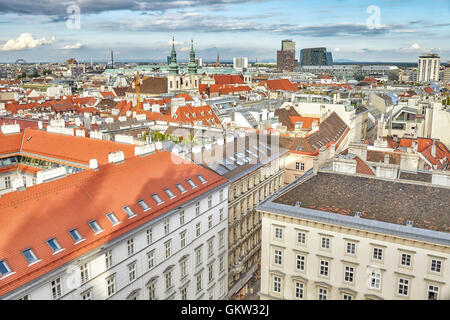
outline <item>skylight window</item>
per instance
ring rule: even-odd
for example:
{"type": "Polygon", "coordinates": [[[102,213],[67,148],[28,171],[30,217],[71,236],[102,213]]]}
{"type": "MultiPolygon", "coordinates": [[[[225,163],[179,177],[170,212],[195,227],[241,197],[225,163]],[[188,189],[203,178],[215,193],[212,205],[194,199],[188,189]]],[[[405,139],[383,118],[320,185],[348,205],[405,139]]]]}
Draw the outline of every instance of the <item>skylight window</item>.
{"type": "Polygon", "coordinates": [[[190,179],[185,180],[187,181],[192,188],[196,188],[198,186],[190,179]]]}
{"type": "Polygon", "coordinates": [[[197,175],[198,178],[201,182],[203,184],[207,182],[201,175],[197,175]]]}
{"type": "Polygon", "coordinates": [[[162,204],[163,202],[159,196],[155,193],[155,194],[152,195],[152,197],[155,201],[157,204],[158,205],[162,204]]]}
{"type": "Polygon", "coordinates": [[[186,190],[182,185],[178,183],[177,185],[176,183],[177,188],[179,189],[181,193],[185,193],[186,191],[186,190]]]}
{"type": "Polygon", "coordinates": [[[141,206],[144,211],[150,210],[151,209],[144,200],[138,200],[138,204],[141,206]]]}
{"type": "Polygon", "coordinates": [[[31,264],[37,262],[38,260],[37,256],[35,254],[32,250],[33,249],[27,249],[23,251],[22,252],[24,256],[30,265],[31,264]]]}
{"type": "Polygon", "coordinates": [[[124,206],[123,209],[128,216],[130,218],[132,218],[137,215],[131,210],[132,209],[128,206],[124,206]]]}
{"type": "Polygon", "coordinates": [[[166,187],[165,191],[166,193],[171,199],[175,197],[175,196],[168,187],[167,189],[166,187]]]}
{"type": "Polygon", "coordinates": [[[83,239],[81,235],[78,231],[77,229],[72,229],[74,230],[70,230],[69,232],[73,239],[74,239],[75,243],[79,242],[83,239]]]}
{"type": "Polygon", "coordinates": [[[62,250],[62,248],[55,238],[54,238],[47,240],[47,243],[52,250],[54,254],[62,250]]]}
{"type": "Polygon", "coordinates": [[[106,215],[109,220],[112,224],[113,226],[119,224],[120,222],[116,216],[115,217],[114,213],[109,213],[106,215]]]}
{"type": "Polygon", "coordinates": [[[0,261],[0,274],[2,277],[12,272],[11,271],[11,270],[6,262],[7,261],[1,260],[0,261]]]}
{"type": "Polygon", "coordinates": [[[94,220],[89,222],[89,226],[91,227],[95,234],[102,232],[103,230],[100,226],[97,221],[94,220]]]}

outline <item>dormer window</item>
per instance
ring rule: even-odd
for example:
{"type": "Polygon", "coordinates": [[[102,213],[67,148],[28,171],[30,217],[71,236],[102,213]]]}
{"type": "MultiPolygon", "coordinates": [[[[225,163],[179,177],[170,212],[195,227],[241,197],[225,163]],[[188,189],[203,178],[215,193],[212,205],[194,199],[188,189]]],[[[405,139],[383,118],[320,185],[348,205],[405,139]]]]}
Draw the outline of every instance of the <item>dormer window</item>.
{"type": "Polygon", "coordinates": [[[94,220],[89,222],[89,225],[94,232],[96,234],[102,232],[103,230],[100,226],[97,221],[94,220]]]}
{"type": "Polygon", "coordinates": [[[136,215],[131,209],[129,206],[124,206],[123,209],[129,218],[132,218],[136,216],[136,215]]]}
{"type": "Polygon", "coordinates": [[[177,185],[176,183],[177,188],[179,189],[181,193],[185,193],[186,191],[186,190],[182,185],[178,183],[177,185]]]}
{"type": "Polygon", "coordinates": [[[5,260],[0,260],[0,276],[3,277],[11,273],[11,269],[10,268],[6,262],[5,260]]]}
{"type": "Polygon", "coordinates": [[[175,197],[175,196],[168,187],[167,189],[166,187],[165,191],[166,193],[171,199],[175,197]]]}
{"type": "Polygon", "coordinates": [[[196,188],[197,186],[191,179],[187,179],[187,181],[192,188],[196,188]]]}
{"type": "Polygon", "coordinates": [[[162,204],[163,202],[159,196],[155,193],[155,194],[152,195],[152,197],[155,201],[157,204],[158,205],[162,204]]]}
{"type": "Polygon", "coordinates": [[[55,238],[54,238],[47,240],[47,243],[52,250],[54,254],[62,250],[62,248],[55,238]]]}
{"type": "Polygon", "coordinates": [[[138,204],[141,206],[144,211],[147,211],[151,209],[144,200],[138,200],[138,204]]]}
{"type": "Polygon", "coordinates": [[[109,213],[106,215],[109,220],[112,224],[113,226],[119,224],[120,222],[116,216],[115,217],[114,213],[109,213]]]}
{"type": "Polygon", "coordinates": [[[77,243],[83,240],[83,238],[80,233],[79,233],[77,229],[73,229],[69,231],[69,233],[75,242],[76,243],[77,243]]]}
{"type": "Polygon", "coordinates": [[[197,175],[198,179],[200,180],[202,184],[205,184],[207,182],[201,175],[197,175]]]}
{"type": "Polygon", "coordinates": [[[22,253],[27,261],[30,265],[38,261],[38,259],[34,252],[33,253],[32,249],[27,249],[23,251],[22,252],[22,253]]]}

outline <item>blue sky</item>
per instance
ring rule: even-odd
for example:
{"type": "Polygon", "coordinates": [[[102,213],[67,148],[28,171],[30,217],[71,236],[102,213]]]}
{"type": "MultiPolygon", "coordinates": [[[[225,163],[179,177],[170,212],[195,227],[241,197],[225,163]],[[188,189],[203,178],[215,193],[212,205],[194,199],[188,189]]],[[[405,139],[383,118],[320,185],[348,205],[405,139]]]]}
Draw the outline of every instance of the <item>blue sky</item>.
{"type": "Polygon", "coordinates": [[[167,0],[163,1],[145,0],[84,0],[80,1],[32,0],[21,0],[20,6],[9,0],[0,0],[0,62],[8,62],[23,58],[28,61],[63,61],[72,57],[80,61],[105,60],[109,57],[109,50],[114,50],[116,60],[163,61],[170,52],[170,40],[174,35],[180,62],[188,59],[190,39],[194,38],[197,56],[213,61],[219,52],[222,60],[231,60],[233,56],[248,56],[250,60],[275,60],[282,39],[291,39],[296,42],[297,58],[301,48],[323,46],[333,53],[333,59],[347,59],[359,61],[383,61],[414,62],[421,53],[438,52],[443,60],[450,60],[450,0],[320,0],[279,0],[275,1],[255,0],[167,0]],[[76,21],[66,12],[70,4],[77,4],[80,9],[80,28],[70,28],[76,21]]]}

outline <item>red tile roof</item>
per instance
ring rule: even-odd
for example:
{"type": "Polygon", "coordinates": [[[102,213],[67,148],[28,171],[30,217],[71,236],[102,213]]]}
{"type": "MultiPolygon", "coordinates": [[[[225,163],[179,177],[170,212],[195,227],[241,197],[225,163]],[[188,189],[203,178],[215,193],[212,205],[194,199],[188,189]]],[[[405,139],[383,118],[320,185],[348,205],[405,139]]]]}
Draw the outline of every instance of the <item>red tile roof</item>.
{"type": "Polygon", "coordinates": [[[31,281],[136,228],[196,197],[225,183],[228,181],[211,171],[194,164],[175,164],[172,157],[177,157],[166,151],[162,151],[145,157],[133,157],[120,164],[110,164],[96,170],[88,170],[54,181],[37,185],[21,192],[13,192],[0,197],[0,257],[5,260],[15,274],[0,280],[0,296],[5,294],[31,281]],[[30,247],[41,261],[30,266],[20,251],[30,247]],[[54,255],[46,241],[54,237],[65,250],[54,255]],[[77,229],[86,241],[76,244],[66,230],[77,229]],[[97,235],[89,228],[88,221],[96,220],[104,231],[97,235]],[[114,228],[105,215],[112,211],[122,223],[114,228]],[[138,215],[130,220],[122,209],[126,204],[138,215]],[[145,213],[136,201],[143,199],[152,208],[145,213]],[[150,196],[156,192],[165,203],[158,206],[150,196]],[[176,197],[171,200],[163,190],[169,186],[176,197]],[[199,186],[193,189],[185,182],[189,177],[199,186]],[[180,182],[188,192],[181,194],[175,184],[180,182]],[[197,178],[199,173],[208,181],[203,185],[197,178]]]}
{"type": "Polygon", "coordinates": [[[311,129],[314,121],[317,121],[317,125],[321,124],[320,123],[320,118],[309,117],[297,116],[289,116],[289,120],[291,121],[292,125],[293,126],[294,126],[296,122],[303,122],[302,129],[307,129],[305,130],[311,129]]]}
{"type": "Polygon", "coordinates": [[[214,78],[215,82],[216,85],[231,84],[245,84],[242,77],[238,75],[213,75],[212,77],[214,78]]]}
{"type": "Polygon", "coordinates": [[[361,174],[371,175],[375,176],[375,174],[369,165],[357,156],[355,157],[356,163],[356,173],[361,174]]]}
{"type": "Polygon", "coordinates": [[[267,80],[262,82],[261,84],[265,86],[268,90],[273,91],[283,91],[294,92],[298,91],[298,87],[292,83],[289,79],[276,79],[274,80],[267,80]]]}

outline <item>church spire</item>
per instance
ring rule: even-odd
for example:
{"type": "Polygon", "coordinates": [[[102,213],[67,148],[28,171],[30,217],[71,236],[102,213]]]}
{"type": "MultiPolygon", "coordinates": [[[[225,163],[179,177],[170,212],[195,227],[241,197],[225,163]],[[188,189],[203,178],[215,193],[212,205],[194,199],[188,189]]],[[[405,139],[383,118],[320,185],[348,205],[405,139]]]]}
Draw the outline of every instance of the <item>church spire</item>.
{"type": "Polygon", "coordinates": [[[176,53],[175,46],[175,41],[173,36],[172,43],[172,47],[171,58],[169,66],[169,72],[172,74],[178,74],[179,68],[178,64],[177,63],[176,53]]]}
{"type": "Polygon", "coordinates": [[[197,73],[197,68],[198,66],[196,62],[195,55],[194,47],[193,43],[193,39],[191,39],[191,46],[190,57],[190,61],[188,65],[188,72],[191,73],[197,73]]]}

